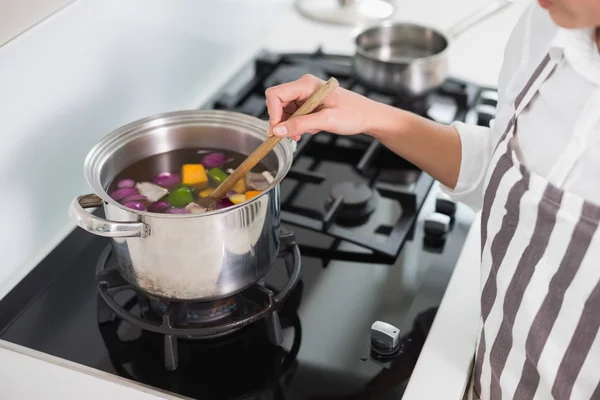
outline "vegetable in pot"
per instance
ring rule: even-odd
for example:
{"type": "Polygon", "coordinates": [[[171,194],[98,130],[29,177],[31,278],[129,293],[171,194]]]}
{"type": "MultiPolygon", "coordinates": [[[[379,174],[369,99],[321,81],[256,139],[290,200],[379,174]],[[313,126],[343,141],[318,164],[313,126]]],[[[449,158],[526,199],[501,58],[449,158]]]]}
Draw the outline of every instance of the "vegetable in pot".
{"type": "Polygon", "coordinates": [[[213,168],[208,171],[208,173],[211,177],[213,179],[219,184],[223,182],[229,176],[224,171],[219,168],[213,168]]]}
{"type": "Polygon", "coordinates": [[[227,157],[224,153],[218,152],[214,152],[206,155],[202,158],[202,164],[207,168],[221,167],[225,162],[227,158],[227,157]]]}
{"type": "Polygon", "coordinates": [[[245,201],[246,200],[246,196],[243,194],[236,194],[228,196],[228,199],[235,205],[239,204],[245,201]]]}
{"type": "Polygon", "coordinates": [[[113,191],[110,195],[110,197],[116,201],[120,201],[129,196],[136,194],[138,194],[138,189],[129,187],[131,188],[120,188],[113,191]]]}
{"type": "Polygon", "coordinates": [[[170,189],[177,186],[177,185],[181,184],[181,178],[178,174],[169,172],[162,172],[153,178],[152,181],[156,184],[167,189],[170,189]]]}
{"type": "Polygon", "coordinates": [[[242,178],[235,183],[232,189],[237,193],[240,194],[244,194],[246,191],[246,187],[245,180],[242,178]]]}
{"type": "Polygon", "coordinates": [[[127,197],[120,202],[123,203],[123,204],[130,201],[140,201],[145,202],[147,201],[147,197],[141,194],[134,194],[132,195],[127,197]]]}
{"type": "Polygon", "coordinates": [[[251,172],[234,184],[218,203],[210,197],[216,187],[223,182],[246,157],[242,154],[226,149],[183,148],[153,155],[128,166],[116,176],[107,191],[121,205],[127,204],[134,210],[147,210],[153,213],[174,213],[183,214],[204,212],[245,204],[244,202],[262,194],[274,182],[273,175],[264,164],[260,163],[251,172]],[[152,171],[165,171],[158,174],[152,171]]]}
{"type": "Polygon", "coordinates": [[[170,207],[172,208],[167,209],[166,212],[168,214],[186,214],[190,213],[186,210],[181,208],[170,207]]]}
{"type": "Polygon", "coordinates": [[[220,209],[226,208],[234,205],[228,198],[224,198],[216,201],[215,204],[217,210],[220,209]]]}
{"type": "Polygon", "coordinates": [[[190,189],[184,186],[171,191],[167,197],[167,201],[169,202],[171,206],[179,208],[183,208],[190,203],[193,202],[193,198],[192,193],[190,189]]]}
{"type": "Polygon", "coordinates": [[[206,198],[210,196],[214,191],[216,189],[211,188],[207,188],[199,193],[199,197],[202,198],[206,198]]]}
{"type": "Polygon", "coordinates": [[[117,188],[130,188],[135,186],[135,180],[131,179],[123,179],[118,182],[117,183],[117,188]]]}
{"type": "Polygon", "coordinates": [[[185,208],[186,211],[193,214],[200,213],[204,213],[207,209],[204,207],[197,204],[198,203],[190,202],[185,208]]]}
{"type": "Polygon", "coordinates": [[[146,210],[146,205],[141,201],[129,201],[125,203],[122,205],[130,209],[142,211],[146,210]]]}
{"type": "Polygon", "coordinates": [[[261,191],[267,189],[270,184],[267,179],[263,174],[254,172],[248,172],[245,177],[245,182],[248,189],[252,189],[261,191]]]}
{"type": "Polygon", "coordinates": [[[168,192],[168,190],[160,186],[153,183],[147,182],[142,182],[135,185],[136,189],[138,189],[141,195],[144,195],[150,202],[155,202],[164,197],[168,192]]]}
{"type": "Polygon", "coordinates": [[[204,166],[201,164],[184,164],[182,167],[182,175],[183,179],[182,181],[184,185],[202,186],[208,183],[208,178],[204,166]]]}
{"type": "Polygon", "coordinates": [[[261,192],[262,191],[251,190],[246,192],[245,195],[246,200],[248,200],[259,195],[261,192]]]}
{"type": "Polygon", "coordinates": [[[170,206],[169,202],[168,202],[164,200],[160,200],[152,204],[148,207],[148,211],[153,212],[161,213],[168,209],[170,206]]]}
{"type": "Polygon", "coordinates": [[[263,171],[262,174],[265,178],[269,184],[269,185],[274,182],[274,178],[272,174],[268,171],[263,171]]]}

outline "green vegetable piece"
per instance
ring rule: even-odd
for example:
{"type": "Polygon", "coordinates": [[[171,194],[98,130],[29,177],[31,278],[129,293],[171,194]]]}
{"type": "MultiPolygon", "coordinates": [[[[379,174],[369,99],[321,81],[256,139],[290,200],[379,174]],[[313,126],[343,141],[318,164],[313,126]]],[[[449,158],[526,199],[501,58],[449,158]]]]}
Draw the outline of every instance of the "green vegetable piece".
{"type": "Polygon", "coordinates": [[[167,201],[169,202],[171,206],[178,208],[182,208],[186,206],[193,201],[193,197],[192,193],[190,189],[186,187],[180,187],[175,189],[169,193],[167,197],[167,201]]]}
{"type": "Polygon", "coordinates": [[[209,176],[216,181],[216,182],[221,183],[228,177],[228,174],[219,168],[213,168],[208,171],[209,176]]]}

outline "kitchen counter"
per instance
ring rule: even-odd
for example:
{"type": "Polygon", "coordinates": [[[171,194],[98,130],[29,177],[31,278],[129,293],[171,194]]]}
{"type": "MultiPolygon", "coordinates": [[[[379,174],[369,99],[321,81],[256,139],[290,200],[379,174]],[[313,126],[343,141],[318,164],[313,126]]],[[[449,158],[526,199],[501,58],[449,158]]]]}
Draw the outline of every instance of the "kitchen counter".
{"type": "MultiPolygon", "coordinates": [[[[0,151],[3,188],[21,199],[46,199],[38,205],[25,201],[0,213],[0,218],[13,229],[0,234],[6,259],[0,271],[0,298],[9,292],[73,227],[65,213],[70,199],[89,190],[81,174],[85,154],[100,137],[126,122],[158,112],[201,106],[261,48],[277,51],[313,51],[320,46],[326,53],[351,54],[353,29],[325,25],[303,19],[291,5],[291,0],[265,0],[249,2],[226,0],[220,2],[181,0],[169,2],[135,0],[124,3],[117,1],[80,0],[0,49],[0,99],[5,135],[0,151]],[[53,160],[60,152],[62,165],[53,160]]],[[[465,246],[404,399],[461,399],[474,349],[478,311],[478,230],[474,227],[465,246]]],[[[146,388],[134,391],[122,380],[0,341],[0,379],[10,398],[38,398],[30,379],[18,378],[36,376],[47,398],[170,398],[146,388]],[[64,391],[72,386],[85,392],[64,391]]],[[[505,44],[512,27],[528,2],[520,1],[491,19],[457,38],[449,50],[450,75],[495,87],[505,44]]],[[[443,1],[439,0],[399,0],[395,19],[431,24],[444,29],[479,6],[480,0],[443,1]]]]}
{"type": "Polygon", "coordinates": [[[164,399],[168,400],[183,399],[125,379],[71,362],[4,341],[0,341],[0,393],[3,400],[24,400],[35,399],[56,400],[75,399],[98,400],[114,399],[145,400],[164,399]]]}
{"type": "Polygon", "coordinates": [[[402,400],[445,399],[462,400],[468,380],[477,338],[480,310],[479,293],[480,272],[479,268],[480,250],[480,217],[478,216],[473,223],[447,289],[412,376],[404,396],[402,400]]]}

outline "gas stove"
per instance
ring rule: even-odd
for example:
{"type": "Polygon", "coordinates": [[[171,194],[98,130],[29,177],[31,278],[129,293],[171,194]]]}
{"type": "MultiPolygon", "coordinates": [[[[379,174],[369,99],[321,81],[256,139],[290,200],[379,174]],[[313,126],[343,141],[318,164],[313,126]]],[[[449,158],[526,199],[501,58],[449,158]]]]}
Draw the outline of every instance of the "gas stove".
{"type": "MultiPolygon", "coordinates": [[[[474,217],[471,210],[444,197],[432,178],[364,134],[345,138],[322,132],[313,136],[305,135],[298,144],[292,168],[281,186],[282,224],[280,257],[265,278],[250,288],[231,297],[207,303],[175,302],[150,296],[127,284],[114,266],[108,239],[90,235],[77,228],[0,302],[0,338],[180,396],[196,398],[401,398],[439,306],[474,217]]],[[[350,71],[350,58],[317,52],[309,54],[284,54],[262,53],[243,68],[205,107],[236,111],[267,119],[264,96],[266,88],[310,73],[323,78],[335,76],[343,87],[441,122],[458,120],[487,125],[495,113],[496,91],[451,78],[439,90],[417,99],[396,98],[376,93],[354,81],[350,71]]]]}

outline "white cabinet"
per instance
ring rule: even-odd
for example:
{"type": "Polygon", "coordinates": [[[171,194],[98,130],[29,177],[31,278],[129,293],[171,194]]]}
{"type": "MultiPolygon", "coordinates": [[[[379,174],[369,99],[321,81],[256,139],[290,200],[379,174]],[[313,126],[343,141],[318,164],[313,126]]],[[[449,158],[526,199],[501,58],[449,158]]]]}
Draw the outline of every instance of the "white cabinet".
{"type": "Polygon", "coordinates": [[[0,47],[25,31],[74,1],[75,0],[0,0],[0,47]]]}

